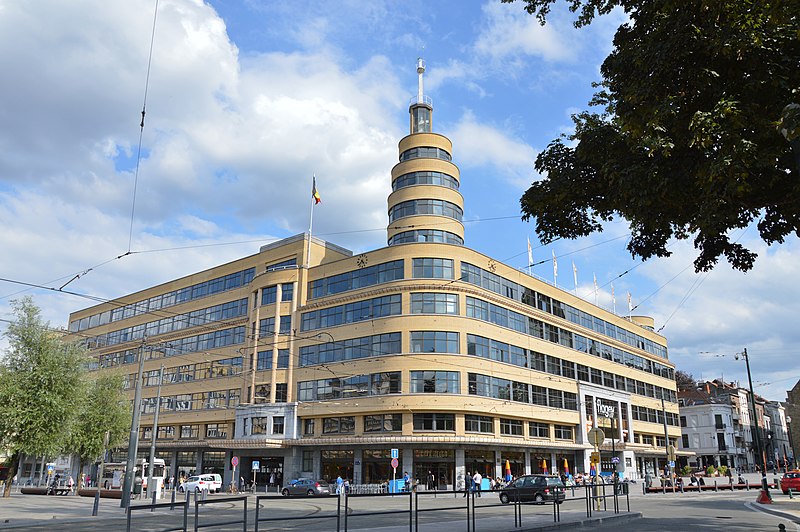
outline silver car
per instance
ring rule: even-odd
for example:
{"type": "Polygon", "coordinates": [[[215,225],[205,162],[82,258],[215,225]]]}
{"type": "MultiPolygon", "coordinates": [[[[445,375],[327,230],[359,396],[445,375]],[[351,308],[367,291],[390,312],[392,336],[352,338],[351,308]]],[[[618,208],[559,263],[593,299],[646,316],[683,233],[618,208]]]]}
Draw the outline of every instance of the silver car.
{"type": "Polygon", "coordinates": [[[302,479],[298,479],[292,481],[282,489],[281,494],[286,497],[291,496],[326,496],[331,494],[330,485],[325,480],[302,479]]]}

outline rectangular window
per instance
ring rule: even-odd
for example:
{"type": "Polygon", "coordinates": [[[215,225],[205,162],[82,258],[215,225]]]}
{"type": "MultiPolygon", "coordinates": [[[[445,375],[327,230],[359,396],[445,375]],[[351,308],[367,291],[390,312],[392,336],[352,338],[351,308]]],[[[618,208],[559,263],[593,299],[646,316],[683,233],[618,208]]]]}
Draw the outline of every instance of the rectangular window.
{"type": "Polygon", "coordinates": [[[411,293],[411,314],[442,314],[459,315],[458,294],[434,293],[411,293]]]}
{"type": "Polygon", "coordinates": [[[501,418],[500,421],[500,432],[502,435],[521,436],[523,435],[523,422],[520,420],[505,419],[501,418]]]}
{"type": "Polygon", "coordinates": [[[488,416],[470,415],[465,415],[465,431],[468,432],[494,434],[494,427],[493,418],[488,416]]]}
{"type": "MultiPolygon", "coordinates": [[[[313,436],[315,431],[315,419],[303,419],[303,436],[313,436]]],[[[308,471],[306,468],[304,471],[308,471]]]]}
{"type": "Polygon", "coordinates": [[[567,425],[554,425],[554,435],[555,439],[560,440],[567,440],[571,441],[574,440],[574,427],[567,425]]]}
{"type": "Polygon", "coordinates": [[[272,434],[284,434],[284,422],[285,424],[284,416],[273,416],[272,434]]]}
{"type": "Polygon", "coordinates": [[[305,449],[302,453],[302,471],[309,472],[313,471],[313,461],[314,451],[305,451],[305,449]]]}
{"type": "Polygon", "coordinates": [[[411,331],[411,351],[415,353],[459,353],[459,340],[457,332],[434,331],[411,331]]]}
{"type": "Polygon", "coordinates": [[[223,423],[208,423],[206,431],[206,437],[210,439],[214,438],[217,439],[223,438],[227,438],[228,432],[228,428],[227,424],[223,423]]]}
{"type": "Polygon", "coordinates": [[[529,424],[529,435],[531,438],[550,439],[550,425],[546,423],[534,422],[532,420],[529,424]]]}
{"type": "Polygon", "coordinates": [[[412,371],[410,374],[411,393],[460,393],[459,380],[459,372],[439,371],[412,371]]]}
{"type": "Polygon", "coordinates": [[[351,416],[344,416],[340,417],[323,418],[323,434],[353,434],[355,430],[355,417],[351,416]]]}
{"type": "Polygon", "coordinates": [[[250,424],[251,426],[251,435],[260,435],[267,434],[268,426],[268,417],[253,417],[250,424]]]}
{"type": "Polygon", "coordinates": [[[180,439],[199,439],[199,425],[180,425],[180,439]]]}
{"type": "Polygon", "coordinates": [[[415,258],[413,261],[413,277],[418,278],[454,279],[454,269],[453,265],[454,261],[452,259],[430,258],[415,258]]]}
{"type": "Polygon", "coordinates": [[[682,448],[684,449],[688,449],[690,448],[689,441],[689,435],[685,434],[683,434],[682,437],[682,448]]]}
{"type": "Polygon", "coordinates": [[[372,433],[377,432],[398,432],[402,430],[402,414],[385,414],[381,415],[364,416],[364,432],[368,432],[372,433]]]}
{"type": "Polygon", "coordinates": [[[413,427],[415,431],[455,431],[454,414],[430,413],[424,413],[422,414],[413,414],[413,427]]]}

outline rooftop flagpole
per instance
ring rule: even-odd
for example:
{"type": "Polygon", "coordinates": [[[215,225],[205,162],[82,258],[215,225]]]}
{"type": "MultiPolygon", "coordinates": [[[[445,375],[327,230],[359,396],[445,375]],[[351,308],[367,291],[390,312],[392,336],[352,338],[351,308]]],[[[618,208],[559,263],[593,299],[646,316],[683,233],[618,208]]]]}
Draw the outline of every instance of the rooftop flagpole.
{"type": "Polygon", "coordinates": [[[308,238],[305,263],[307,268],[311,267],[310,266],[310,251],[312,234],[313,222],[313,214],[315,205],[321,202],[321,198],[316,188],[316,181],[315,174],[313,174],[312,183],[310,217],[308,234],[308,238]]]}

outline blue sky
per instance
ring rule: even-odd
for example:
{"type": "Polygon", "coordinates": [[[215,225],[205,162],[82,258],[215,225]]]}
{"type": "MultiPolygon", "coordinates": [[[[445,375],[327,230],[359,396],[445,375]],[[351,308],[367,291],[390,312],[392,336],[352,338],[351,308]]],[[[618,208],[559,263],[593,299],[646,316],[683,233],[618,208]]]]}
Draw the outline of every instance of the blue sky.
{"type": "MultiPolygon", "coordinates": [[[[578,294],[594,303],[593,275],[598,278],[598,305],[612,309],[611,280],[614,284],[617,312],[626,315],[628,291],[638,313],[652,316],[669,341],[671,360],[696,377],[746,382],[744,365],[732,356],[747,346],[758,393],[781,401],[800,376],[797,288],[794,283],[800,273],[797,239],[766,250],[753,227],[734,236],[760,253],[754,270],[744,275],[723,264],[707,276],[692,273],[692,242],[672,243],[673,257],[640,263],[626,252],[628,228],[624,221],[609,222],[604,233],[540,247],[531,224],[519,220],[519,197],[537,176],[532,160],[552,139],[571,130],[570,114],[586,108],[622,12],[603,17],[587,28],[573,29],[571,14],[557,7],[543,28],[517,4],[488,1],[339,2],[321,7],[317,2],[159,0],[134,213],[131,225],[134,180],[155,0],[0,2],[0,63],[5,66],[0,101],[0,277],[57,288],[77,274],[90,270],[68,285],[74,292],[112,298],[256,252],[260,245],[307,230],[312,174],[324,201],[314,213],[314,234],[357,252],[385,246],[390,170],[397,160],[397,142],[408,133],[408,101],[416,92],[416,57],[423,55],[427,64],[425,92],[434,102],[434,130],[449,137],[461,175],[467,245],[519,269],[527,265],[526,240],[532,240],[536,275],[553,282],[552,252],[559,256],[559,285],[573,291],[572,261],[578,270],[578,294]]],[[[0,319],[9,319],[9,300],[31,294],[54,326],[65,326],[69,312],[91,304],[85,299],[0,281],[0,319]]]]}

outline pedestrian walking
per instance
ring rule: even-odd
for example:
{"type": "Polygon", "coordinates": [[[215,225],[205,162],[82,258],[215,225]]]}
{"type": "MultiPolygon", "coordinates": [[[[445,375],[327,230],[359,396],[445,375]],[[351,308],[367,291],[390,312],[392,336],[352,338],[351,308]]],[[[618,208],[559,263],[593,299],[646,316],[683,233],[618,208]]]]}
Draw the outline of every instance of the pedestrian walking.
{"type": "Polygon", "coordinates": [[[481,497],[481,489],[482,475],[477,470],[473,477],[474,487],[475,492],[476,492],[478,497],[481,497]]]}
{"type": "Polygon", "coordinates": [[[427,482],[426,486],[428,490],[435,490],[436,488],[435,475],[429,469],[427,477],[427,482]]]}

